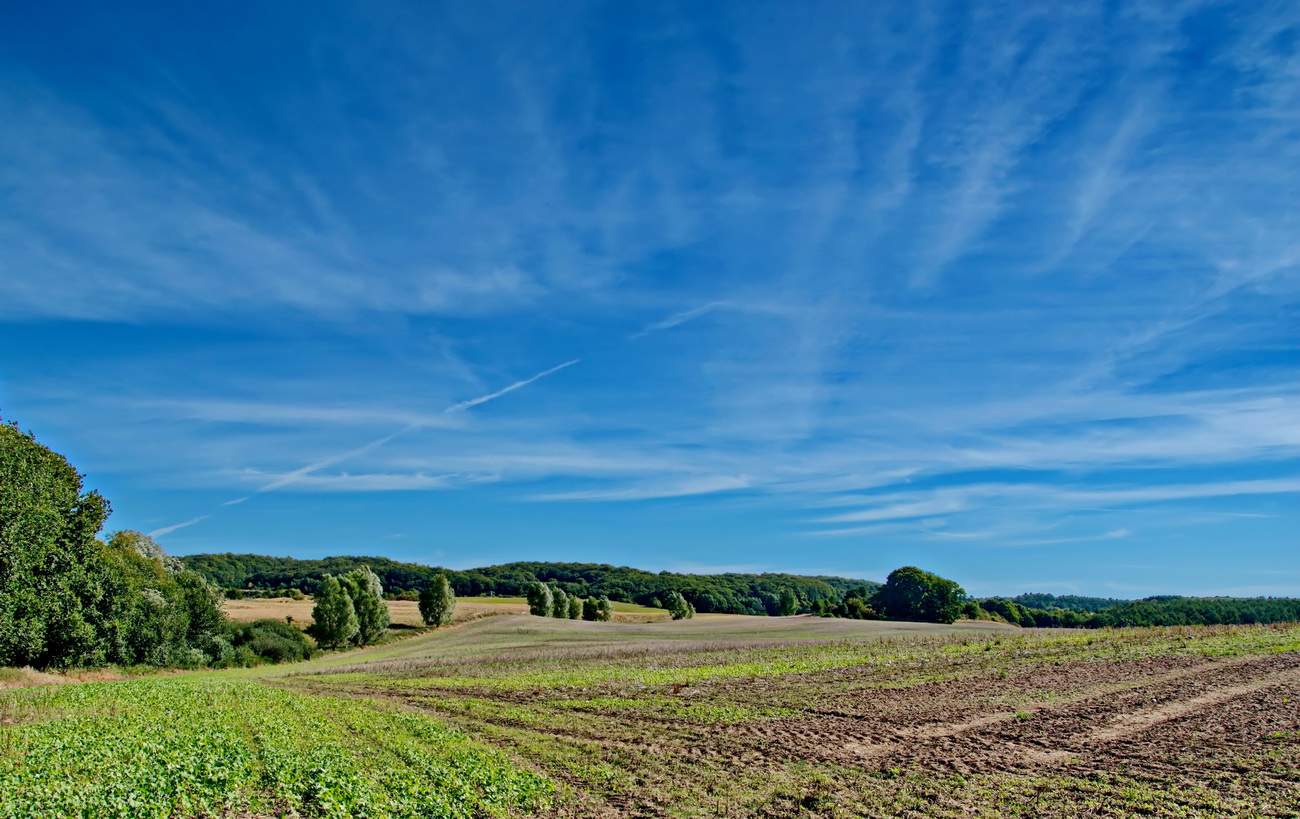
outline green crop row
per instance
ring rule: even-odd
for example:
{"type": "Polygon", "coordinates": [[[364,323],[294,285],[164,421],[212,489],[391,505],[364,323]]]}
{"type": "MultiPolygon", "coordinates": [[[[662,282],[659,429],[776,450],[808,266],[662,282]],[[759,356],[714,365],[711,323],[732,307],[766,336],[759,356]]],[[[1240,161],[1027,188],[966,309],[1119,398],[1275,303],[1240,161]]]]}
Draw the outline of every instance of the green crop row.
{"type": "Polygon", "coordinates": [[[329,817],[468,817],[530,810],[548,801],[553,785],[540,775],[518,769],[502,755],[482,747],[457,730],[416,714],[367,702],[296,693],[261,683],[199,676],[21,690],[0,695],[14,723],[0,727],[0,818],[69,816],[85,818],[205,816],[236,810],[329,817]]]}

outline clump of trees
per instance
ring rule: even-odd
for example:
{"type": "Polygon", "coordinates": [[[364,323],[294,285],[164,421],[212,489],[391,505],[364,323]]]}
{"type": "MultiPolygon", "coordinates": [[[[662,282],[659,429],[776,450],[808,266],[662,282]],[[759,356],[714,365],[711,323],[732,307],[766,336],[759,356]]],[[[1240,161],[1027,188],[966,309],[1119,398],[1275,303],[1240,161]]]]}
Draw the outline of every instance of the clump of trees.
{"type": "Polygon", "coordinates": [[[386,631],[390,622],[390,615],[383,596],[383,588],[378,576],[366,568],[360,568],[339,577],[326,574],[320,585],[312,615],[314,623],[309,630],[321,646],[333,648],[370,645],[377,641],[386,631]]]}
{"type": "Polygon", "coordinates": [[[293,651],[271,644],[263,630],[256,634],[225,621],[219,591],[141,532],[124,530],[102,540],[97,536],[110,513],[110,505],[98,492],[84,489],[83,478],[67,460],[12,424],[0,424],[0,665],[46,668],[96,667],[108,664],[195,667],[251,664],[293,654],[307,656],[313,646],[299,633],[293,651]]]}
{"type": "Polygon", "coordinates": [[[458,596],[523,596],[531,584],[539,582],[563,590],[567,596],[583,598],[607,596],[612,600],[655,606],[670,591],[678,591],[699,612],[778,615],[784,591],[791,588],[800,602],[799,611],[809,611],[819,602],[838,603],[848,589],[862,585],[875,588],[879,583],[828,576],[806,576],[775,573],[754,574],[736,573],[708,575],[655,572],[603,564],[545,562],[522,562],[458,571],[396,561],[379,557],[343,556],[312,560],[237,554],[202,554],[184,556],[185,565],[223,588],[265,592],[272,596],[293,588],[314,594],[325,574],[341,575],[363,566],[377,573],[389,597],[414,599],[436,573],[444,573],[458,596]]]}
{"type": "Polygon", "coordinates": [[[613,608],[611,600],[604,594],[595,599],[589,598],[583,603],[583,620],[605,622],[611,621],[613,616],[613,608]],[[593,605],[588,606],[589,602],[593,605]]]}
{"type": "Polygon", "coordinates": [[[455,610],[456,598],[452,588],[445,575],[440,573],[432,578],[419,595],[419,608],[422,618],[426,625],[437,627],[449,624],[452,620],[455,610]]]}
{"type": "Polygon", "coordinates": [[[613,609],[609,598],[603,595],[598,598],[589,597],[584,599],[576,595],[570,595],[554,585],[534,581],[526,587],[525,592],[530,614],[536,616],[563,619],[581,619],[591,621],[607,621],[612,619],[613,609]]]}
{"type": "Polygon", "coordinates": [[[910,566],[897,569],[888,576],[885,584],[878,589],[873,597],[873,607],[888,619],[943,623],[952,623],[960,616],[962,605],[966,596],[964,590],[955,582],[910,566]]]}
{"type": "Polygon", "coordinates": [[[673,620],[689,619],[693,617],[695,613],[694,607],[677,591],[671,591],[663,598],[664,606],[669,612],[673,620]]]}
{"type": "Polygon", "coordinates": [[[966,596],[964,590],[955,582],[911,566],[897,569],[888,576],[885,584],[876,587],[860,586],[849,589],[838,603],[817,602],[811,608],[814,614],[867,620],[882,619],[941,623],[951,623],[962,616],[966,596]]]}
{"type": "Polygon", "coordinates": [[[530,614],[541,617],[550,617],[553,610],[554,599],[551,587],[539,582],[534,582],[527,587],[526,596],[530,614]]]}

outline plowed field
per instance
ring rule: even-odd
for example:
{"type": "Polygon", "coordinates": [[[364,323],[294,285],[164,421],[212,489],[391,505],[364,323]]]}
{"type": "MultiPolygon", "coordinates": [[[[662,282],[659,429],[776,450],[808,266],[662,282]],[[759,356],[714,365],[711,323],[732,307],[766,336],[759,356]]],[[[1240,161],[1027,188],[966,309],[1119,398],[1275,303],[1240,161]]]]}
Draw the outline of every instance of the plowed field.
{"type": "Polygon", "coordinates": [[[1300,629],[1293,627],[1182,628],[1093,632],[1012,630],[886,633],[795,618],[772,620],[741,636],[735,623],[645,626],[528,624],[531,618],[491,618],[409,648],[402,657],[297,674],[281,682],[305,690],[383,699],[457,724],[562,784],[562,795],[548,813],[558,816],[1300,816],[1300,629]]]}

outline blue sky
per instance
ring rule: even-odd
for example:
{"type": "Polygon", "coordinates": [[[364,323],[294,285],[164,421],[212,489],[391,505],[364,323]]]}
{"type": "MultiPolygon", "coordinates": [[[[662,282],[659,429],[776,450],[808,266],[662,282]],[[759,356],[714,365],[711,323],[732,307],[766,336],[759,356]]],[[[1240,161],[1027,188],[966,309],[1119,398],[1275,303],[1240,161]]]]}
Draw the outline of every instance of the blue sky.
{"type": "Polygon", "coordinates": [[[908,563],[954,578],[975,594],[1043,591],[1129,597],[1158,593],[1300,594],[1300,7],[1292,3],[665,3],[613,2],[5,4],[0,23],[0,413],[67,455],[114,504],[110,527],[150,531],[171,553],[372,554],[462,568],[522,559],[596,561],[682,571],[791,571],[875,578],[908,563]]]}

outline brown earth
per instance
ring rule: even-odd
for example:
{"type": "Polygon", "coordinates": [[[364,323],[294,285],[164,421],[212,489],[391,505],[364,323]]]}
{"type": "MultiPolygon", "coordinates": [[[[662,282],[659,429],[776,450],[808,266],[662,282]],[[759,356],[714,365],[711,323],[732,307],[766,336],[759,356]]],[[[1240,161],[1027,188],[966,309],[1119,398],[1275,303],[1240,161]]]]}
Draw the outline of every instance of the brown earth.
{"type": "MultiPolygon", "coordinates": [[[[494,729],[577,793],[555,812],[564,816],[663,816],[678,810],[684,789],[720,794],[715,805],[699,815],[966,815],[960,799],[896,814],[893,808],[839,810],[867,792],[916,787],[916,781],[994,782],[1014,790],[1031,782],[1072,783],[1049,811],[1018,807],[1014,815],[1051,816],[1187,815],[1300,816],[1300,776],[1295,753],[1300,726],[1300,652],[1227,659],[1182,655],[1114,661],[1087,660],[1007,669],[973,667],[932,682],[893,683],[877,668],[857,668],[775,678],[747,678],[643,692],[606,692],[617,697],[674,697],[684,703],[791,708],[794,716],[726,724],[695,724],[671,710],[584,707],[547,711],[560,697],[591,698],[596,692],[472,692],[506,706],[499,714],[451,715],[473,729],[494,729]],[[794,803],[766,808],[725,800],[721,794],[787,780],[793,770],[833,771],[827,804],[804,784],[794,803]],[[1111,787],[1119,794],[1147,787],[1174,794],[1168,811],[1090,809],[1090,788],[1103,789],[1117,776],[1127,785],[1111,787]],[[611,767],[636,772],[630,784],[615,785],[580,766],[557,765],[548,751],[528,752],[536,742],[586,750],[611,767]],[[1230,794],[1246,782],[1241,802],[1197,802],[1203,793],[1230,794]],[[519,706],[531,707],[540,718],[518,715],[519,706]]],[[[448,709],[411,696],[406,704],[448,716],[448,709]]]]}

